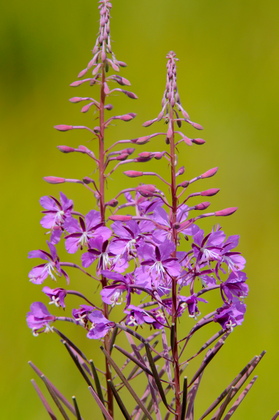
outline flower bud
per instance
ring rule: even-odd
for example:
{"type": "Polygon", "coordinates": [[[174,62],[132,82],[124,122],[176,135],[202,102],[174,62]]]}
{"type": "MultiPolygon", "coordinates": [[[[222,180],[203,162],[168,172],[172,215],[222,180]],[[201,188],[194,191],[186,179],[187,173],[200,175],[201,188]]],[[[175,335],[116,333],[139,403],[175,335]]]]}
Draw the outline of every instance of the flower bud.
{"type": "Polygon", "coordinates": [[[209,202],[203,202],[199,204],[194,207],[195,210],[204,210],[209,207],[211,203],[209,202]]]}
{"type": "Polygon", "coordinates": [[[111,200],[104,205],[115,208],[118,204],[118,200],[114,199],[111,200]]]}
{"type": "Polygon", "coordinates": [[[132,216],[126,215],[113,215],[109,217],[110,220],[117,221],[123,221],[123,222],[127,221],[132,220],[132,216]]]}
{"type": "Polygon", "coordinates": [[[145,184],[147,185],[138,185],[140,186],[136,187],[136,191],[140,193],[143,197],[153,197],[154,195],[155,194],[159,192],[159,191],[154,185],[150,184],[145,184]]]}
{"type": "Polygon", "coordinates": [[[200,178],[206,178],[211,177],[216,174],[217,170],[218,172],[218,167],[214,167],[216,168],[213,168],[207,171],[201,175],[200,174],[200,178]]]}
{"type": "Polygon", "coordinates": [[[205,140],[204,140],[200,138],[195,138],[197,139],[192,139],[192,142],[198,145],[201,145],[205,143],[205,140]]]}
{"type": "Polygon", "coordinates": [[[51,176],[47,176],[47,177],[42,178],[47,182],[51,184],[58,184],[63,183],[65,182],[65,178],[51,176]]]}
{"type": "Polygon", "coordinates": [[[61,152],[66,153],[70,153],[75,151],[75,149],[71,147],[67,146],[57,146],[57,147],[61,152]]]}
{"type": "Polygon", "coordinates": [[[143,172],[130,170],[129,171],[125,171],[124,174],[129,177],[138,177],[143,175],[143,172]]]}
{"type": "Polygon", "coordinates": [[[60,131],[65,131],[72,130],[73,128],[73,126],[69,125],[57,125],[55,126],[54,127],[54,128],[60,131]]]}
{"type": "Polygon", "coordinates": [[[227,216],[232,214],[238,209],[235,207],[232,207],[228,208],[215,212],[215,216],[227,216]]]}
{"type": "Polygon", "coordinates": [[[202,197],[203,196],[212,196],[217,194],[220,190],[221,189],[217,189],[213,188],[211,189],[210,189],[203,191],[200,193],[202,197]]]}

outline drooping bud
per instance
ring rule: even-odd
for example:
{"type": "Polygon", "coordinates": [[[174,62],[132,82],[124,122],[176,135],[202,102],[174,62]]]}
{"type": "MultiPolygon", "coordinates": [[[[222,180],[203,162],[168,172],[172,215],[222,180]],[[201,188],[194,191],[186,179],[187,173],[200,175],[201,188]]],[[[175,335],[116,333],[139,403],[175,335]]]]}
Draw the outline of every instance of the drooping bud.
{"type": "Polygon", "coordinates": [[[52,176],[49,176],[42,178],[47,182],[51,184],[58,184],[63,183],[65,182],[65,178],[58,177],[52,176]]]}
{"type": "Polygon", "coordinates": [[[158,194],[160,192],[154,185],[150,184],[145,184],[147,185],[138,185],[140,186],[136,187],[136,191],[140,193],[143,197],[152,197],[155,195],[153,194],[158,194]]]}
{"type": "Polygon", "coordinates": [[[201,192],[200,194],[203,196],[213,196],[217,194],[220,190],[221,189],[211,188],[213,189],[209,189],[201,192]]]}
{"type": "Polygon", "coordinates": [[[70,153],[75,151],[75,149],[71,147],[67,146],[57,146],[57,147],[61,152],[66,153],[70,153]]]}
{"type": "Polygon", "coordinates": [[[209,207],[211,203],[209,202],[203,202],[199,204],[194,207],[195,210],[204,210],[209,207]]]}
{"type": "Polygon", "coordinates": [[[109,217],[110,220],[115,221],[123,221],[123,222],[127,221],[132,220],[132,216],[126,215],[113,215],[109,217]]]}
{"type": "Polygon", "coordinates": [[[208,178],[214,176],[218,170],[218,167],[214,167],[216,168],[213,168],[207,171],[201,175],[200,174],[200,178],[208,178]]]}
{"type": "Polygon", "coordinates": [[[105,206],[110,207],[111,207],[115,208],[118,204],[118,200],[114,199],[110,200],[109,202],[105,203],[105,206]]]}
{"type": "Polygon", "coordinates": [[[124,174],[127,176],[132,178],[135,177],[143,176],[143,172],[130,170],[129,171],[125,171],[124,174]]]}
{"type": "Polygon", "coordinates": [[[68,131],[73,129],[73,126],[69,125],[57,125],[53,127],[59,131],[68,131]]]}
{"type": "Polygon", "coordinates": [[[141,152],[143,153],[139,153],[138,157],[136,158],[135,159],[136,162],[146,162],[150,160],[154,157],[154,154],[151,152],[141,152]]]}
{"type": "Polygon", "coordinates": [[[227,216],[233,214],[237,209],[237,207],[231,207],[229,208],[228,208],[218,211],[215,212],[215,216],[227,216]]]}
{"type": "Polygon", "coordinates": [[[192,139],[192,142],[198,145],[201,145],[205,143],[205,140],[204,140],[200,138],[195,138],[197,139],[192,139]]]}

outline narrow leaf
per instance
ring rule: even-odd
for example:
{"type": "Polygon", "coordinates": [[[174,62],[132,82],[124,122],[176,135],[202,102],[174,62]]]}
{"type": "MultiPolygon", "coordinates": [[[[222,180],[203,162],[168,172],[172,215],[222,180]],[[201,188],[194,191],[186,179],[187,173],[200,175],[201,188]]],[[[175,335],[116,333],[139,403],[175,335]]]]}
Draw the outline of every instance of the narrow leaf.
{"type": "Polygon", "coordinates": [[[256,367],[266,352],[264,350],[260,355],[253,358],[251,360],[241,371],[234,379],[217,398],[204,413],[200,418],[199,420],[201,420],[205,418],[210,412],[214,410],[215,406],[216,408],[220,402],[221,401],[225,398],[232,386],[236,386],[236,385],[240,386],[240,382],[242,384],[250,375],[256,367]]]}
{"type": "Polygon", "coordinates": [[[90,360],[90,363],[94,379],[96,387],[96,390],[99,397],[103,404],[104,404],[104,399],[101,386],[98,375],[96,368],[93,361],[94,360],[90,360]]]}
{"type": "Polygon", "coordinates": [[[245,388],[233,405],[225,417],[224,420],[229,420],[232,416],[243,400],[246,396],[249,391],[255,382],[257,378],[257,376],[255,376],[245,388]]]}
{"type": "Polygon", "coordinates": [[[109,380],[108,383],[111,389],[119,407],[126,420],[132,420],[127,410],[126,409],[125,405],[124,405],[122,400],[116,390],[111,380],[109,380]]]}
{"type": "Polygon", "coordinates": [[[89,391],[90,391],[92,395],[102,412],[106,419],[107,420],[113,420],[113,419],[109,413],[104,405],[99,398],[97,394],[92,387],[89,387],[89,391]]]}
{"type": "Polygon", "coordinates": [[[35,389],[40,399],[49,415],[52,420],[57,420],[57,418],[54,414],[50,406],[44,396],[40,389],[36,383],[35,380],[32,379],[31,382],[35,389]]]}
{"type": "Polygon", "coordinates": [[[49,383],[47,379],[43,374],[41,378],[42,379],[44,383],[47,388],[49,393],[53,400],[59,410],[61,414],[65,420],[70,420],[70,419],[65,411],[58,398],[55,392],[49,383]]]}
{"type": "Polygon", "coordinates": [[[74,395],[72,398],[74,405],[76,413],[76,416],[77,420],[82,420],[82,418],[80,414],[79,408],[77,403],[76,398],[74,395]]]}
{"type": "Polygon", "coordinates": [[[185,418],[187,407],[187,377],[184,377],[183,383],[182,400],[181,415],[180,420],[184,420],[185,418]]]}
{"type": "Polygon", "coordinates": [[[43,375],[45,377],[57,396],[68,409],[74,414],[75,414],[75,410],[71,403],[66,399],[66,398],[44,374],[30,361],[29,360],[29,364],[40,378],[40,380],[43,375]]]}
{"type": "Polygon", "coordinates": [[[169,409],[170,409],[169,405],[168,405],[162,385],[155,365],[151,354],[150,347],[148,343],[145,343],[145,347],[147,356],[153,375],[154,379],[158,389],[160,395],[165,406],[169,409]]]}

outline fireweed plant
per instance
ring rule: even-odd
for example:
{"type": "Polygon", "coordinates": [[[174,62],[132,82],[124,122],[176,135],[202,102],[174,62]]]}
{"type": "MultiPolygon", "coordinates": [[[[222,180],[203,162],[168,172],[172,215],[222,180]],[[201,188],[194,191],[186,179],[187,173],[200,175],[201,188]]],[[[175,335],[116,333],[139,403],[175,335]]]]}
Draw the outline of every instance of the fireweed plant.
{"type": "MultiPolygon", "coordinates": [[[[205,369],[221,348],[235,327],[242,324],[246,308],[244,300],[248,293],[245,259],[236,249],[239,241],[239,235],[227,236],[218,224],[207,233],[198,226],[199,220],[206,217],[229,216],[237,210],[233,207],[211,212],[206,211],[210,205],[207,199],[219,192],[217,188],[188,192],[192,184],[215,175],[218,168],[210,169],[190,180],[186,180],[184,167],[178,167],[177,156],[180,148],[205,143],[201,138],[190,138],[181,130],[188,124],[198,130],[203,129],[200,125],[191,121],[180,100],[176,77],[176,55],[172,51],[168,53],[166,83],[161,110],[156,118],[144,123],[145,128],[159,122],[163,130],[128,140],[119,140],[108,146],[105,131],[117,120],[127,122],[133,120],[137,114],[114,115],[109,99],[116,92],[134,100],[138,97],[126,88],[131,83],[118,73],[126,64],[116,58],[111,48],[110,33],[110,10],[112,6],[108,0],[100,0],[100,26],[92,59],[71,86],[90,85],[96,98],[75,96],[69,100],[73,103],[85,103],[80,112],[94,111],[94,118],[98,123],[92,128],[85,126],[59,125],[55,127],[58,131],[87,130],[92,134],[94,152],[85,146],[57,146],[62,153],[81,153],[90,158],[98,176],[94,178],[72,179],[50,176],[44,179],[51,184],[75,183],[84,186],[97,205],[86,214],[81,214],[71,199],[61,192],[59,197],[43,196],[40,201],[44,215],[40,223],[49,233],[46,250],[31,251],[28,257],[44,260],[30,271],[29,278],[32,283],[40,285],[48,279],[56,281],[63,276],[69,285],[69,269],[73,268],[91,279],[90,287],[86,296],[78,291],[60,287],[51,288],[45,285],[42,290],[49,302],[60,308],[60,315],[51,314],[43,302],[34,302],[27,316],[27,323],[35,336],[44,332],[55,332],[60,338],[83,378],[91,396],[100,410],[98,417],[110,420],[118,418],[133,419],[194,419],[194,409],[200,383],[205,369]],[[71,323],[84,329],[88,339],[99,340],[104,361],[101,367],[91,360],[67,337],[57,327],[58,321],[71,323]],[[123,189],[113,198],[106,198],[107,186],[113,174],[124,166],[129,165],[124,175],[129,178],[139,178],[143,181],[137,186],[123,189]],[[214,322],[216,326],[215,333],[193,352],[188,350],[192,337],[214,322]],[[62,240],[70,257],[77,252],[80,256],[80,264],[61,261],[56,247],[62,240]],[[164,175],[144,170],[144,163],[153,160],[160,160],[165,164],[164,175]],[[164,144],[165,151],[139,152],[135,147],[154,141],[164,144]],[[214,293],[219,295],[219,307],[207,314],[206,307],[214,293]],[[80,298],[80,305],[64,316],[71,303],[71,294],[80,298]],[[160,186],[144,183],[145,176],[156,178],[160,186]],[[194,373],[189,367],[196,358],[194,373]],[[167,189],[168,195],[161,192],[160,185],[167,189]],[[101,298],[95,303],[96,289],[101,298]],[[201,200],[196,204],[192,204],[196,197],[201,200]],[[123,310],[114,310],[119,304],[123,310]],[[189,316],[195,320],[189,323],[189,316]]],[[[205,411],[199,418],[230,419],[255,381],[255,377],[242,388],[262,357],[263,353],[252,359],[205,411]]],[[[75,396],[70,403],[31,361],[31,366],[43,381],[62,418],[69,419],[69,412],[77,419],[84,418],[75,396]]],[[[58,418],[34,380],[33,384],[51,419],[58,418]]]]}

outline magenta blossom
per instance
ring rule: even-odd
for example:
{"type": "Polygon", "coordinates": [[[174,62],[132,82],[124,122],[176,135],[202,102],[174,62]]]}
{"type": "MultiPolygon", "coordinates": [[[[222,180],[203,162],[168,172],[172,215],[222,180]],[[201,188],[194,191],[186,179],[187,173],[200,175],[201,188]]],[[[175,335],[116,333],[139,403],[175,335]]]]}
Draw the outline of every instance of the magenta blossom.
{"type": "Polygon", "coordinates": [[[51,196],[44,196],[40,199],[40,203],[42,207],[47,209],[41,212],[45,214],[41,221],[41,225],[46,229],[50,229],[51,233],[51,237],[50,241],[55,244],[59,242],[63,229],[63,225],[67,217],[71,216],[73,208],[73,201],[68,199],[61,191],[60,194],[60,202],[55,197],[51,196]]]}
{"type": "Polygon", "coordinates": [[[144,323],[154,327],[155,328],[162,328],[166,323],[165,317],[161,309],[153,309],[149,311],[147,311],[143,309],[133,305],[130,305],[124,312],[128,314],[126,320],[126,324],[129,326],[136,326],[144,324],[144,323]]]}
{"type": "Polygon", "coordinates": [[[236,326],[242,324],[246,310],[246,306],[242,301],[241,303],[238,299],[234,298],[232,303],[228,304],[229,303],[225,304],[220,308],[218,308],[214,317],[213,320],[221,325],[223,329],[232,329],[236,326]]]}
{"type": "Polygon", "coordinates": [[[104,316],[101,311],[97,310],[95,310],[89,314],[88,317],[89,320],[92,324],[89,331],[87,335],[88,338],[93,339],[99,339],[105,336],[109,331],[109,330],[115,326],[115,323],[110,321],[106,318],[104,316]]]}
{"type": "Polygon", "coordinates": [[[32,329],[35,336],[43,332],[47,332],[51,331],[51,327],[50,327],[49,323],[55,321],[56,317],[50,314],[44,304],[40,302],[33,302],[30,307],[31,311],[27,313],[27,321],[28,327],[32,329]]]}
{"type": "Polygon", "coordinates": [[[92,210],[85,216],[85,220],[81,217],[77,220],[73,218],[68,218],[65,222],[64,227],[70,234],[65,237],[65,244],[67,252],[71,253],[75,253],[78,249],[82,249],[88,246],[89,240],[93,238],[98,236],[102,236],[104,240],[108,239],[111,235],[111,230],[108,228],[102,225],[101,221],[100,212],[92,210]]]}
{"type": "Polygon", "coordinates": [[[69,278],[67,274],[60,266],[59,258],[58,258],[55,247],[51,242],[47,242],[51,253],[45,252],[47,251],[39,250],[31,251],[28,255],[29,258],[40,258],[47,261],[47,263],[36,266],[29,272],[29,277],[30,281],[36,284],[42,284],[45,279],[49,276],[54,280],[56,280],[55,276],[59,276],[63,275],[69,283],[69,278]]]}
{"type": "Polygon", "coordinates": [[[89,314],[96,310],[95,309],[93,306],[85,305],[79,305],[81,306],[77,309],[73,309],[72,313],[74,318],[78,323],[80,325],[88,329],[89,319],[89,314]]]}
{"type": "Polygon", "coordinates": [[[239,298],[243,298],[247,296],[248,294],[249,288],[247,284],[245,283],[247,279],[247,275],[243,272],[232,272],[229,276],[227,280],[225,282],[221,283],[221,293],[224,293],[228,300],[232,301],[234,296],[239,298]]]}
{"type": "Polygon", "coordinates": [[[62,288],[58,288],[52,289],[47,286],[45,286],[42,290],[50,299],[51,300],[50,304],[55,304],[55,306],[65,308],[66,306],[64,300],[67,294],[67,290],[66,290],[62,288]]]}

